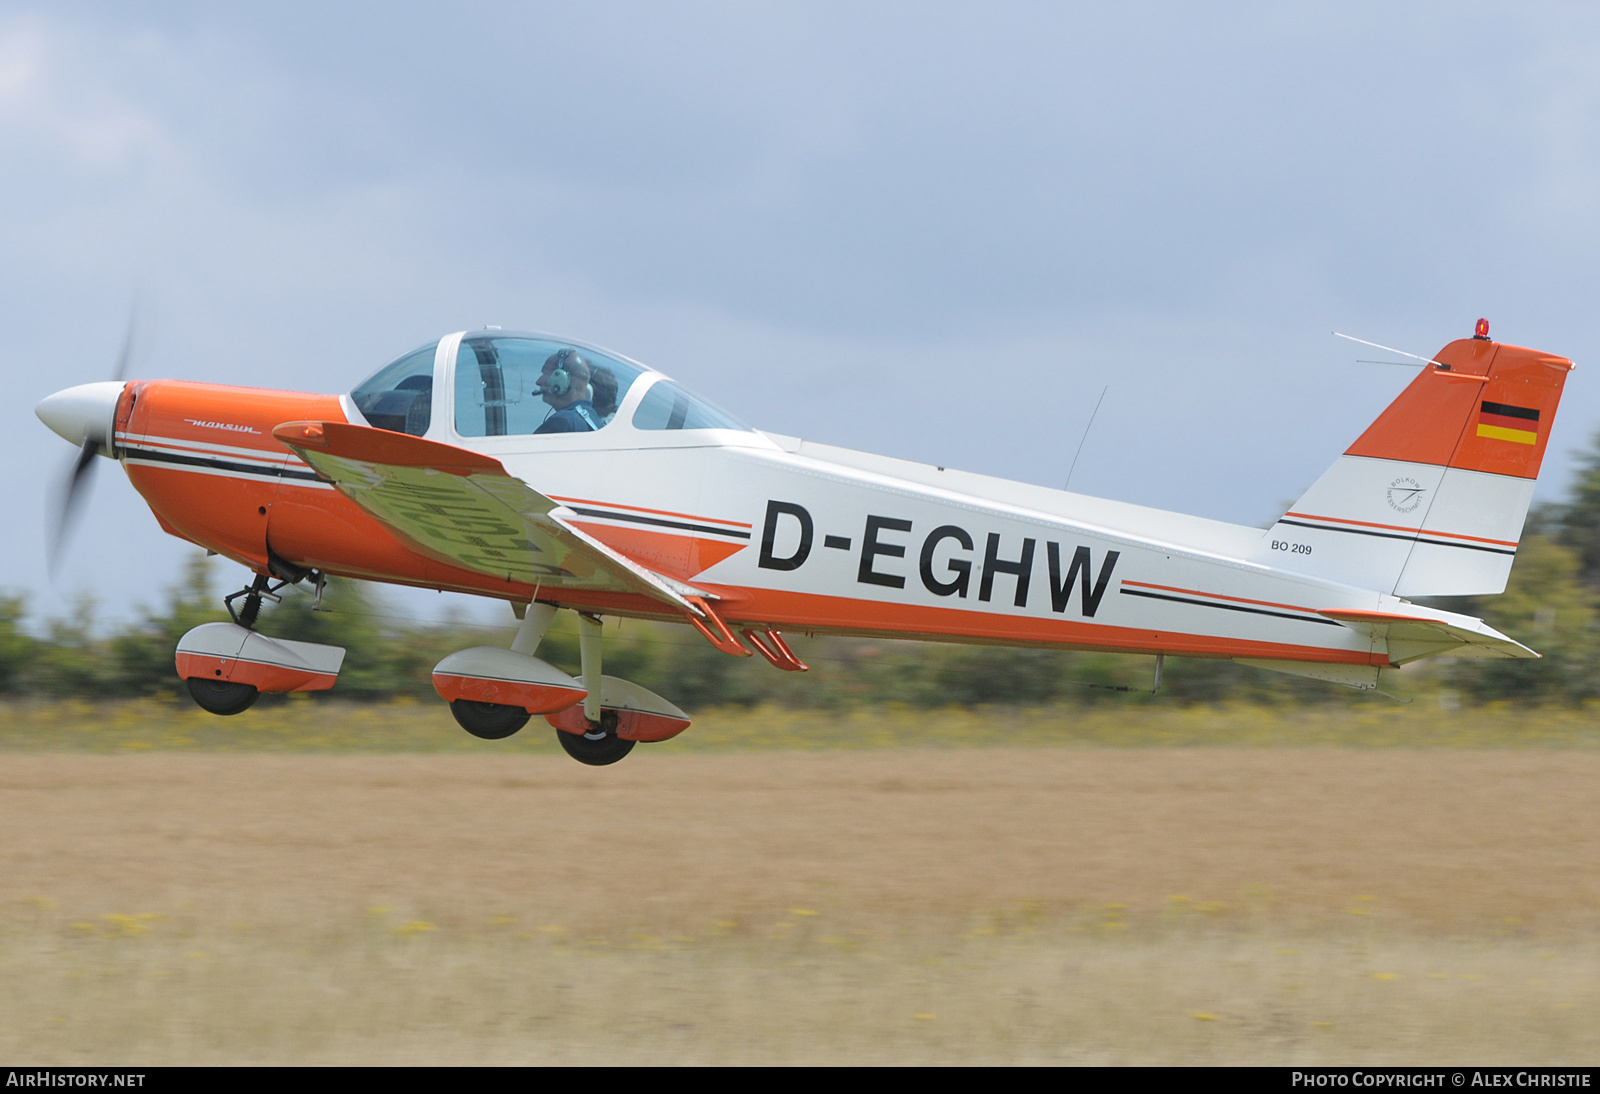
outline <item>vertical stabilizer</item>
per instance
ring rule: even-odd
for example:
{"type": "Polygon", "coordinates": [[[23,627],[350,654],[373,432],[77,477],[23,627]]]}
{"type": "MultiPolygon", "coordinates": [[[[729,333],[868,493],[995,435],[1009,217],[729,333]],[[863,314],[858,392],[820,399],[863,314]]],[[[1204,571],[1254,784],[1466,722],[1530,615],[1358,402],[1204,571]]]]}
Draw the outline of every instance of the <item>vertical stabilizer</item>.
{"type": "Polygon", "coordinates": [[[1494,594],[1504,590],[1571,361],[1564,358],[1475,337],[1449,343],[1322,477],[1265,535],[1257,559],[1283,569],[1404,596],[1494,594]]]}

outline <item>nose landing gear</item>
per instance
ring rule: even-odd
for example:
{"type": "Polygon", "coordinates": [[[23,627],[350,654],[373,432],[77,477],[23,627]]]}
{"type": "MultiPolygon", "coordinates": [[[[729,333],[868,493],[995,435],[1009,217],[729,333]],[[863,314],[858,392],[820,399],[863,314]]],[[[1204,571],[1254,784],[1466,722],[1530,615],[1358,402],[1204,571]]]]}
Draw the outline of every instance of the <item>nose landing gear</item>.
{"type": "MultiPolygon", "coordinates": [[[[259,697],[260,691],[255,685],[239,681],[219,679],[224,673],[224,668],[214,668],[211,676],[190,676],[185,679],[185,685],[196,704],[209,713],[225,716],[241,713],[251,707],[259,697]]],[[[276,603],[282,601],[276,592],[290,582],[284,581],[270,588],[267,576],[258,574],[249,586],[225,597],[224,604],[235,624],[247,630],[252,630],[259,615],[263,599],[269,599],[276,603]],[[242,609],[235,611],[232,603],[241,596],[246,597],[242,609]]]]}
{"type": "MultiPolygon", "coordinates": [[[[234,622],[203,624],[189,631],[178,642],[175,659],[177,671],[194,701],[204,710],[217,715],[235,715],[249,708],[263,692],[311,691],[329,689],[336,681],[346,651],[342,647],[267,637],[254,630],[263,599],[280,600],[276,592],[299,578],[286,579],[273,586],[265,575],[256,575],[251,585],[223,599],[234,622]],[[244,606],[236,612],[232,602],[244,596],[244,606]]],[[[317,585],[319,600],[323,580],[318,574],[317,585]]]]}
{"type": "Polygon", "coordinates": [[[250,585],[225,597],[224,605],[236,624],[247,629],[253,629],[259,615],[263,599],[268,599],[275,603],[281,602],[281,597],[276,594],[291,582],[284,579],[273,586],[266,575],[257,574],[250,585]],[[245,597],[244,607],[236,612],[232,603],[240,597],[245,597]]]}

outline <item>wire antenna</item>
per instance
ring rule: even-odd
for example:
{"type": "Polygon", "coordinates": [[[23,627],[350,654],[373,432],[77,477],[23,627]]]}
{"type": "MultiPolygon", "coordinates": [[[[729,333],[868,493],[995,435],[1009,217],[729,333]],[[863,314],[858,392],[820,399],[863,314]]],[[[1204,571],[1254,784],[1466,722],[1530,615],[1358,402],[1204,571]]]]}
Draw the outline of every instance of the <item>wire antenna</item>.
{"type": "MultiPolygon", "coordinates": [[[[1436,365],[1445,368],[1449,368],[1444,363],[1431,358],[1424,357],[1351,336],[1336,331],[1331,332],[1334,336],[1404,356],[1420,362],[1436,365]]],[[[1386,363],[1395,364],[1400,362],[1370,362],[1374,363],[1386,363]]]]}
{"type": "Polygon", "coordinates": [[[1073,460],[1063,489],[1068,489],[1077,462],[1102,403],[1110,386],[1106,385],[1103,389],[1084,431],[1073,460]]]}

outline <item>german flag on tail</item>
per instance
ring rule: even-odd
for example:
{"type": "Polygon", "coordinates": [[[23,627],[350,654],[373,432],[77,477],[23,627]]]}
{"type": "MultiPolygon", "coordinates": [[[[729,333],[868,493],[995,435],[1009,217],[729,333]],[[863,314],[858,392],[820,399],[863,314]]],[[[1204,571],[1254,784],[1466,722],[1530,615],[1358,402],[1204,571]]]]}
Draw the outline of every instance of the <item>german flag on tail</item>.
{"type": "Polygon", "coordinates": [[[1475,337],[1449,342],[1284,517],[1317,553],[1294,564],[1298,572],[1402,597],[1484,595],[1503,592],[1571,364],[1567,358],[1475,337]]]}
{"type": "Polygon", "coordinates": [[[1476,431],[1478,437],[1534,446],[1538,441],[1537,427],[1540,415],[1538,409],[1486,401],[1481,402],[1476,431]]]}

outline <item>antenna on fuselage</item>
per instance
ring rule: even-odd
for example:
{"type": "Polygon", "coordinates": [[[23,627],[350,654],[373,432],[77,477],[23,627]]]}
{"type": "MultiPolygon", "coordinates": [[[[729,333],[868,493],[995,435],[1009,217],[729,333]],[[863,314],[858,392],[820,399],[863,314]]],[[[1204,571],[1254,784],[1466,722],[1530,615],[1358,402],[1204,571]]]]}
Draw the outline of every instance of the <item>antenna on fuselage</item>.
{"type": "Polygon", "coordinates": [[[1095,408],[1086,426],[1073,460],[1063,489],[1068,489],[1077,462],[1099,409],[1109,389],[1107,384],[1103,389],[1095,408]]]}

